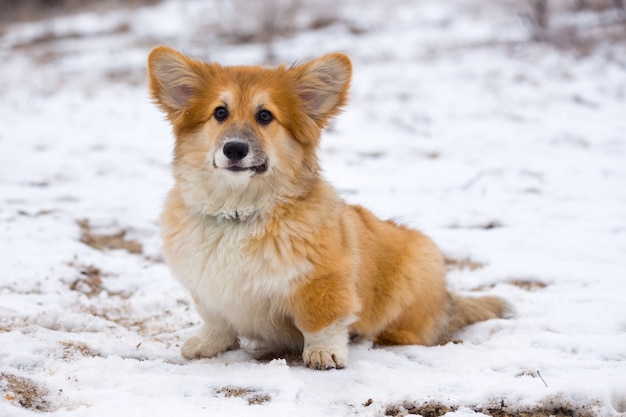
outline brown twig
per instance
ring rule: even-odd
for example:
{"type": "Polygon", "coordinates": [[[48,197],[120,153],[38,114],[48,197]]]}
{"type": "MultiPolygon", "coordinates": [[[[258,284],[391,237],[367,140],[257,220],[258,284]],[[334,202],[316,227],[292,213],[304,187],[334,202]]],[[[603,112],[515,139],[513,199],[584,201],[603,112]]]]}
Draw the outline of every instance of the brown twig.
{"type": "Polygon", "coordinates": [[[538,376],[541,380],[545,386],[545,387],[549,387],[548,386],[546,382],[541,375],[539,371],[540,370],[537,370],[537,374],[538,376]]]}

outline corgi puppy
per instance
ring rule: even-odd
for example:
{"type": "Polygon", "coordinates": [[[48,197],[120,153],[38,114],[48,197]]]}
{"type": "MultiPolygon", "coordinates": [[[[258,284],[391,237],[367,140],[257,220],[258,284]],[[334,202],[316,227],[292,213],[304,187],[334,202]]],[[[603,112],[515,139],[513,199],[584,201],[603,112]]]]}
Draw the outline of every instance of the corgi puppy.
{"type": "Polygon", "coordinates": [[[211,357],[238,346],[239,337],[262,342],[270,352],[300,351],[306,366],[317,369],[343,368],[347,362],[350,335],[371,339],[378,345],[439,344],[462,327],[475,322],[504,316],[509,307],[497,297],[466,298],[449,292],[446,286],[444,258],[434,243],[422,233],[392,222],[380,220],[363,207],[347,204],[321,175],[317,152],[322,130],[346,103],[352,70],[348,56],[336,52],[292,67],[225,66],[195,60],[162,45],[152,50],[148,59],[149,90],[156,104],[164,111],[173,128],[175,139],[173,162],[174,186],[167,198],[161,220],[164,256],[173,274],[191,294],[204,325],[182,345],[182,355],[186,358],[211,357]]]}

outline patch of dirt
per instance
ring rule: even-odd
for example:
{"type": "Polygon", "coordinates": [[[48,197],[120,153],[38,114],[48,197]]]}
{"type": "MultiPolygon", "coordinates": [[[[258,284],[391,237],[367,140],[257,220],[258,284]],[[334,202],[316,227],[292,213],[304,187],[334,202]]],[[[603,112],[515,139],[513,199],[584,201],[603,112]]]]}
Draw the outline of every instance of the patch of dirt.
{"type": "Polygon", "coordinates": [[[472,271],[484,268],[487,264],[480,262],[471,260],[470,258],[457,259],[446,257],[445,260],[445,265],[448,271],[453,270],[468,270],[472,271]]]}
{"type": "Polygon", "coordinates": [[[14,330],[12,325],[8,324],[0,323],[0,333],[4,333],[9,332],[14,330]]]}
{"type": "Polygon", "coordinates": [[[222,395],[227,398],[241,398],[247,400],[249,405],[259,405],[271,401],[271,396],[267,394],[260,392],[256,389],[246,388],[231,386],[226,386],[215,390],[216,393],[222,395]]]}
{"type": "Polygon", "coordinates": [[[70,285],[70,290],[79,292],[84,294],[91,298],[99,295],[103,290],[111,297],[118,297],[122,299],[128,299],[131,295],[121,291],[112,291],[106,288],[103,284],[103,278],[112,276],[112,274],[103,273],[98,267],[91,265],[81,265],[70,261],[69,266],[77,269],[79,273],[79,277],[74,280],[70,285]]]}
{"type": "MultiPolygon", "coordinates": [[[[515,286],[523,290],[532,292],[546,288],[548,284],[537,280],[531,279],[516,279],[518,278],[505,281],[505,283],[515,286]]],[[[498,284],[493,284],[485,285],[476,287],[471,290],[473,291],[484,291],[493,288],[498,284]]]]}
{"type": "Polygon", "coordinates": [[[34,212],[29,212],[24,210],[20,210],[16,213],[21,216],[32,217],[37,217],[49,215],[55,213],[55,210],[41,210],[34,212]]]}
{"type": "Polygon", "coordinates": [[[63,348],[63,360],[69,360],[77,356],[90,357],[99,357],[102,355],[97,350],[93,349],[85,343],[76,341],[67,340],[65,341],[60,341],[59,343],[63,348]]]}
{"type": "Polygon", "coordinates": [[[586,411],[584,406],[579,409],[573,408],[566,406],[559,406],[546,408],[540,407],[536,407],[524,410],[509,410],[505,405],[503,408],[497,407],[480,408],[473,410],[479,412],[480,412],[488,416],[495,417],[592,417],[596,414],[586,411]]]}
{"type": "Polygon", "coordinates": [[[77,223],[81,230],[80,241],[85,244],[97,250],[109,250],[120,249],[132,254],[143,254],[143,246],[138,242],[134,240],[126,238],[126,234],[128,233],[128,229],[124,229],[112,234],[104,234],[94,233],[88,219],[77,220],[77,223]]]}
{"type": "MultiPolygon", "coordinates": [[[[520,408],[509,406],[503,401],[497,406],[478,406],[470,407],[473,411],[492,417],[591,417],[595,415],[592,407],[586,405],[578,406],[559,404],[550,402],[549,405],[522,409],[520,408]]],[[[384,416],[403,417],[410,415],[418,415],[424,417],[441,417],[450,412],[456,411],[460,407],[455,405],[447,405],[437,402],[428,402],[419,404],[410,402],[405,402],[401,404],[390,404],[385,407],[384,416]]]]}
{"type": "Polygon", "coordinates": [[[288,366],[292,367],[295,366],[304,366],[304,362],[302,358],[302,353],[300,352],[286,351],[282,352],[262,351],[254,351],[253,349],[252,353],[257,361],[264,363],[268,363],[274,360],[284,359],[288,366]]]}
{"type": "Polygon", "coordinates": [[[546,288],[548,285],[540,281],[532,280],[519,279],[515,279],[507,282],[510,284],[527,291],[534,291],[546,288]]]}
{"type": "Polygon", "coordinates": [[[5,373],[0,373],[0,387],[4,392],[4,396],[5,400],[9,401],[26,409],[44,412],[48,412],[52,410],[51,406],[45,398],[48,394],[48,390],[29,379],[5,373]]]}
{"type": "MultiPolygon", "coordinates": [[[[108,273],[93,265],[84,265],[72,260],[68,265],[77,271],[76,276],[72,280],[68,280],[70,290],[85,295],[87,298],[79,297],[75,309],[81,313],[100,318],[139,334],[150,337],[156,340],[167,340],[168,336],[163,337],[177,330],[182,326],[191,327],[196,323],[187,323],[183,325],[170,319],[172,315],[171,311],[167,309],[156,315],[147,315],[135,310],[132,302],[133,292],[128,290],[113,290],[107,287],[107,278],[116,278],[115,274],[108,273]]],[[[74,354],[81,354],[87,356],[98,356],[99,352],[92,350],[86,345],[77,345],[72,342],[62,342],[60,343],[69,350],[62,358],[66,359],[74,354]],[[63,345],[67,343],[72,345],[63,345]]],[[[177,303],[187,309],[190,308],[189,301],[178,298],[177,303]]],[[[13,327],[0,322],[0,333],[6,327],[10,331],[13,327]]]]}
{"type": "Polygon", "coordinates": [[[70,284],[70,290],[80,292],[90,297],[97,296],[100,292],[104,290],[102,283],[102,274],[99,268],[92,265],[82,266],[71,264],[69,266],[76,267],[79,271],[80,276],[70,284]]]}
{"type": "Polygon", "coordinates": [[[504,227],[504,224],[497,220],[493,220],[482,223],[472,224],[454,224],[449,227],[455,229],[479,229],[488,230],[500,228],[504,227]]]}
{"type": "MultiPolygon", "coordinates": [[[[85,295],[90,299],[95,301],[87,301],[80,303],[78,308],[83,312],[96,317],[100,317],[111,322],[134,331],[143,332],[145,325],[143,319],[133,318],[131,314],[132,309],[128,300],[133,294],[122,291],[112,291],[105,286],[103,278],[109,277],[112,275],[103,272],[98,267],[91,265],[81,265],[71,261],[69,265],[77,270],[79,274],[77,278],[69,284],[69,289],[85,295]],[[103,293],[107,295],[107,299],[115,298],[117,300],[111,303],[103,302],[99,302],[99,295],[103,293]]],[[[89,349],[86,345],[82,346],[75,345],[71,347],[79,353],[91,356],[98,356],[98,353],[89,349]]]]}
{"type": "Polygon", "coordinates": [[[142,334],[147,334],[146,320],[139,317],[133,317],[131,305],[128,301],[123,300],[114,305],[92,305],[84,308],[84,311],[92,316],[99,317],[109,322],[113,323],[137,333],[142,334]]]}
{"type": "Polygon", "coordinates": [[[395,416],[418,415],[425,417],[439,417],[444,415],[449,412],[455,411],[458,407],[451,407],[435,402],[418,405],[410,402],[406,402],[401,405],[389,405],[385,410],[385,416],[395,416]]]}

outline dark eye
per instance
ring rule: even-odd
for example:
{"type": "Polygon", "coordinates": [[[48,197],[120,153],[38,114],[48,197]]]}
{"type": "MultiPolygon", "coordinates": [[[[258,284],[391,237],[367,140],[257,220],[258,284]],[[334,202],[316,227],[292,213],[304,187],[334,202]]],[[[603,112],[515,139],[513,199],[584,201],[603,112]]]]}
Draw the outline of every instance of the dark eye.
{"type": "Polygon", "coordinates": [[[256,119],[259,124],[266,125],[270,123],[273,119],[274,118],[272,113],[268,110],[263,109],[259,111],[256,116],[256,119]]]}
{"type": "Polygon", "coordinates": [[[224,107],[222,106],[218,106],[214,111],[214,115],[215,119],[219,122],[223,122],[224,121],[228,118],[229,114],[228,110],[224,107]]]}

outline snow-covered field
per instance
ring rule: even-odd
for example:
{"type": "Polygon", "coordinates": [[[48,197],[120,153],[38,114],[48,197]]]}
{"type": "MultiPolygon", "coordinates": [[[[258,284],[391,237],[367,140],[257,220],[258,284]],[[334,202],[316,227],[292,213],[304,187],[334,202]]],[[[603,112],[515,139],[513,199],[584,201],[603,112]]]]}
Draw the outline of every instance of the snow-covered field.
{"type": "Polygon", "coordinates": [[[156,6],[5,26],[0,43],[0,416],[29,416],[45,412],[57,416],[381,416],[422,415],[561,416],[613,416],[626,414],[626,47],[623,43],[601,44],[585,56],[526,41],[530,34],[508,2],[458,0],[306,2],[289,17],[294,33],[266,42],[235,43],[244,29],[259,25],[260,8],[231,1],[166,1],[156,6]],[[308,370],[297,357],[258,362],[249,350],[232,351],[210,360],[185,361],[178,352],[182,341],[200,323],[187,295],[170,275],[160,256],[157,218],[171,181],[169,168],[172,140],[169,127],[148,99],[144,74],[146,53],[156,44],[168,44],[196,56],[228,63],[292,62],[337,50],[351,54],[355,70],[350,107],[326,133],[320,153],[326,175],[348,200],[423,230],[437,241],[450,261],[449,287],[467,294],[495,294],[507,298],[518,310],[515,319],[484,322],[465,329],[458,342],[442,346],[378,348],[365,341],[351,346],[348,369],[324,372],[308,370]]]}

